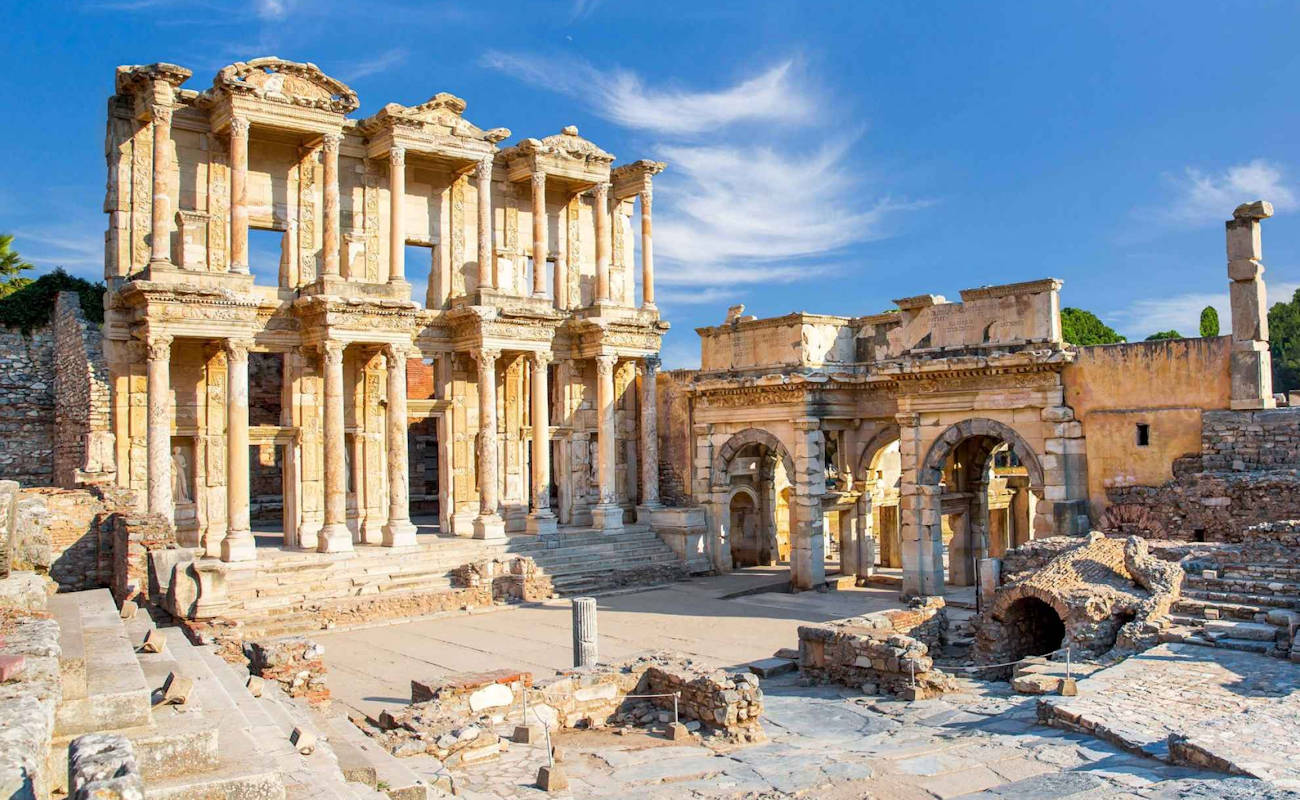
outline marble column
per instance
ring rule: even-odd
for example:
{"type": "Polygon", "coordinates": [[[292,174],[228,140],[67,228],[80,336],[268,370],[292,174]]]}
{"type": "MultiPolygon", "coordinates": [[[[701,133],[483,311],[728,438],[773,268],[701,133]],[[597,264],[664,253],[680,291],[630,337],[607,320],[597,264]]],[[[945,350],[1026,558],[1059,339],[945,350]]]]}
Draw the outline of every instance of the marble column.
{"type": "Polygon", "coordinates": [[[171,211],[167,183],[170,170],[171,128],[173,110],[169,106],[155,105],[151,107],[153,143],[151,242],[151,265],[171,266],[170,231],[171,211]]]}
{"type": "Polygon", "coordinates": [[[405,167],[405,148],[400,146],[391,146],[389,152],[389,189],[390,199],[389,222],[389,246],[390,252],[388,283],[398,283],[404,281],[405,234],[404,229],[405,167]]]}
{"type": "Polygon", "coordinates": [[[657,429],[657,373],[661,365],[660,357],[651,355],[644,358],[642,374],[640,449],[641,504],[638,510],[638,522],[649,522],[649,512],[662,507],[659,492],[659,459],[657,429]]]}
{"type": "Polygon", "coordinates": [[[340,274],[340,219],[339,148],[343,139],[342,134],[330,133],[323,136],[323,233],[322,274],[337,278],[340,274]]]}
{"type": "Polygon", "coordinates": [[[169,335],[149,334],[146,339],[147,357],[147,478],[148,512],[163,516],[171,525],[174,515],[172,488],[171,459],[170,356],[173,337],[169,335]]]}
{"type": "Polygon", "coordinates": [[[648,184],[640,193],[641,203],[642,263],[643,300],[642,307],[648,309],[656,308],[654,300],[654,277],[652,235],[652,210],[653,192],[648,184]]]}
{"type": "Polygon", "coordinates": [[[229,208],[231,232],[229,247],[229,270],[234,273],[249,274],[248,235],[247,177],[250,123],[245,118],[235,117],[230,120],[230,199],[229,208]]]}
{"type": "Polygon", "coordinates": [[[318,538],[318,551],[324,553],[349,551],[353,549],[352,537],[346,521],[347,463],[345,452],[344,387],[343,357],[345,344],[331,341],[321,344],[324,387],[324,465],[325,523],[318,538]]]}
{"type": "Polygon", "coordinates": [[[615,473],[616,451],[616,414],[614,392],[613,370],[618,357],[614,355],[600,355],[595,358],[597,370],[598,450],[598,478],[599,504],[592,508],[593,526],[601,530],[614,531],[623,528],[623,508],[617,503],[615,473]]]}
{"type": "Polygon", "coordinates": [[[593,211],[595,223],[596,249],[596,301],[601,302],[610,300],[610,233],[609,183],[599,183],[595,186],[593,211]]]}
{"type": "Polygon", "coordinates": [[[249,502],[250,496],[249,446],[249,340],[226,340],[227,378],[226,413],[227,473],[227,508],[228,532],[221,545],[221,559],[228,562],[254,560],[256,556],[255,541],[251,531],[249,502]]]}
{"type": "Polygon", "coordinates": [[[505,538],[504,523],[498,512],[498,458],[496,396],[496,363],[500,350],[485,348],[475,354],[478,364],[479,416],[478,459],[478,477],[480,501],[480,512],[473,522],[474,538],[495,540],[505,538]]]}
{"type": "Polygon", "coordinates": [[[547,252],[546,176],[544,172],[535,172],[531,176],[533,244],[533,296],[542,297],[546,291],[546,274],[547,252]]]}
{"type": "Polygon", "coordinates": [[[553,307],[560,310],[567,310],[568,302],[567,264],[569,248],[567,228],[568,212],[568,203],[560,205],[557,228],[556,257],[553,274],[553,307]]]}
{"type": "Polygon", "coordinates": [[[478,217],[478,280],[479,288],[496,288],[493,281],[494,269],[493,226],[491,200],[491,182],[493,167],[493,156],[488,156],[481,161],[475,171],[477,189],[478,217]]]}
{"type": "Polygon", "coordinates": [[[383,529],[383,545],[391,547],[415,546],[416,529],[409,519],[409,469],[406,362],[408,354],[405,346],[389,345],[386,351],[387,365],[387,414],[386,419],[389,508],[388,520],[383,529]]]}
{"type": "Polygon", "coordinates": [[[551,439],[550,434],[548,369],[552,358],[549,352],[530,353],[531,377],[532,467],[532,509],[526,522],[528,533],[547,534],[558,532],[557,518],[550,508],[550,494],[551,480],[550,461],[551,439]]]}

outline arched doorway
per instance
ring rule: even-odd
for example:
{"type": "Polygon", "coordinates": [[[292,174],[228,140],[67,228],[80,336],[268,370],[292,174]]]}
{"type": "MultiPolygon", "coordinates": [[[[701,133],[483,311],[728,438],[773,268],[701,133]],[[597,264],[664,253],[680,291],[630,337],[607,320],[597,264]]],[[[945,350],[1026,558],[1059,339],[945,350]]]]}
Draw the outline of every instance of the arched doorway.
{"type": "Polygon", "coordinates": [[[1065,635],[1065,628],[1062,619],[1053,607],[1037,597],[1027,596],[1014,600],[1002,614],[1004,628],[1007,632],[1009,654],[1007,660],[1014,661],[1030,656],[1041,656],[1049,654],[1061,648],[1065,635]]]}
{"type": "Polygon", "coordinates": [[[902,568],[902,546],[899,509],[901,479],[902,475],[899,433],[897,425],[888,425],[876,433],[861,449],[854,475],[869,509],[868,530],[875,540],[873,567],[902,568]]]}
{"type": "Polygon", "coordinates": [[[768,538],[760,534],[760,521],[757,498],[752,490],[742,490],[734,492],[729,505],[730,534],[729,543],[733,566],[740,567],[766,565],[771,563],[771,546],[768,538]]]}
{"type": "Polygon", "coordinates": [[[716,562],[721,568],[774,565],[789,559],[791,530],[790,509],[793,463],[785,448],[775,436],[763,430],[750,428],[731,437],[718,451],[713,463],[714,511],[717,526],[714,545],[721,559],[716,562]]]}
{"type": "Polygon", "coordinates": [[[931,558],[931,563],[914,565],[921,572],[929,571],[945,585],[968,586],[977,582],[978,561],[1031,538],[1038,500],[1042,498],[1043,472],[1037,455],[1014,429],[992,419],[969,419],[951,426],[933,443],[919,468],[919,484],[929,488],[916,498],[927,522],[922,524],[920,555],[931,558]]]}

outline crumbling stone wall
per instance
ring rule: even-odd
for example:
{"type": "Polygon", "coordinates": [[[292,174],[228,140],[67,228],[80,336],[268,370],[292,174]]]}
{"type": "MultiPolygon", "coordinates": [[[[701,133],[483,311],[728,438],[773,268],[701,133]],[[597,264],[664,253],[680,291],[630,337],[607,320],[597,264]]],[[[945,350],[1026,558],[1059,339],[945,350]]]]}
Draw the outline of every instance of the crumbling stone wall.
{"type": "Polygon", "coordinates": [[[111,565],[112,542],[111,531],[100,524],[109,509],[101,494],[83,489],[63,489],[44,487],[24,491],[24,494],[41,498],[48,510],[45,523],[52,553],[49,574],[59,585],[61,591],[78,591],[107,586],[112,578],[111,565]]]}
{"type": "Polygon", "coordinates": [[[111,513],[100,521],[111,533],[113,544],[113,567],[111,587],[114,596],[119,603],[137,593],[140,600],[150,600],[161,603],[163,598],[149,597],[149,551],[176,545],[175,533],[169,521],[160,516],[133,512],[111,513]]]}
{"type": "Polygon", "coordinates": [[[1206,412],[1202,417],[1202,463],[1205,471],[1249,471],[1283,469],[1294,469],[1300,466],[1300,407],[1249,411],[1222,411],[1206,412]]]}
{"type": "Polygon", "coordinates": [[[54,347],[53,360],[54,420],[52,469],[54,485],[74,488],[87,474],[99,476],[116,471],[110,429],[110,399],[107,368],[102,349],[102,337],[98,327],[85,318],[78,295],[72,292],[63,292],[58,295],[53,324],[54,347]]]}
{"type": "Polygon", "coordinates": [[[659,470],[660,499],[668,506],[682,506],[691,504],[690,488],[691,462],[693,442],[692,422],[690,412],[690,395],[686,389],[698,371],[681,369],[665,371],[659,374],[656,385],[658,410],[659,470]]]}
{"type": "Polygon", "coordinates": [[[29,486],[48,485],[52,482],[55,426],[55,389],[53,375],[55,340],[53,331],[49,327],[35,329],[27,333],[0,326],[0,475],[29,486]]]}
{"type": "Polygon", "coordinates": [[[1102,516],[1099,527],[1110,534],[1137,535],[1147,538],[1215,542],[1228,541],[1242,530],[1270,520],[1300,518],[1300,469],[1256,472],[1201,472],[1182,476],[1159,487],[1135,486],[1109,488],[1106,493],[1111,504],[1102,516]]]}

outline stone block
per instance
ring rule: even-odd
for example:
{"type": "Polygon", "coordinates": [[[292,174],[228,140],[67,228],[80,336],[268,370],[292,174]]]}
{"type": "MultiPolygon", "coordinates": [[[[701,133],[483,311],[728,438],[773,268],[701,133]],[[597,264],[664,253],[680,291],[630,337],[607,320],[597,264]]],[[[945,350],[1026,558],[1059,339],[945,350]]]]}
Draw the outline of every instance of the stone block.
{"type": "Polygon", "coordinates": [[[166,635],[163,631],[156,629],[150,629],[145,638],[140,651],[147,653],[160,653],[165,649],[166,641],[166,635]]]}
{"type": "Polygon", "coordinates": [[[300,727],[295,727],[291,733],[290,738],[290,742],[301,755],[309,755],[314,751],[317,740],[316,736],[312,733],[300,727]]]}
{"type": "Polygon", "coordinates": [[[539,767],[536,783],[539,789],[551,793],[565,791],[569,788],[568,779],[559,763],[553,765],[539,767]]]}
{"type": "Polygon", "coordinates": [[[692,740],[692,734],[688,727],[683,722],[674,722],[668,725],[667,738],[675,742],[686,742],[692,740]]]}
{"type": "Polygon", "coordinates": [[[194,686],[194,680],[175,672],[170,672],[163,686],[161,703],[165,705],[182,705],[187,703],[194,686]]]}
{"type": "Polygon", "coordinates": [[[760,677],[767,678],[795,671],[797,667],[796,661],[792,659],[772,657],[751,662],[748,666],[749,670],[760,677]]]}
{"type": "Polygon", "coordinates": [[[122,603],[120,611],[120,618],[124,620],[133,620],[138,610],[138,606],[134,600],[127,600],[122,603]]]}
{"type": "Polygon", "coordinates": [[[261,697],[264,690],[264,678],[254,675],[250,675],[246,683],[246,688],[253,697],[261,697]]]}
{"type": "Polygon", "coordinates": [[[512,741],[518,744],[522,744],[529,745],[538,743],[543,740],[543,735],[541,729],[535,725],[519,725],[513,730],[512,741]]]}

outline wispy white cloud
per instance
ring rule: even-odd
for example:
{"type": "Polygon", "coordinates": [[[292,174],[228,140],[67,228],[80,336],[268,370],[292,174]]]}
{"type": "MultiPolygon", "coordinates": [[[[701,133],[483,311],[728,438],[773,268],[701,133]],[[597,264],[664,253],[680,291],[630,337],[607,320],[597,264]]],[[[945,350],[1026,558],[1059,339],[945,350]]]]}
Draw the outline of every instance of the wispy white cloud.
{"type": "Polygon", "coordinates": [[[68,226],[53,228],[19,228],[14,230],[14,247],[25,260],[33,264],[42,273],[62,266],[72,273],[95,280],[102,279],[104,258],[103,230],[95,230],[92,223],[80,226],[68,226]]]}
{"type": "MultiPolygon", "coordinates": [[[[1231,330],[1231,315],[1229,297],[1227,291],[1216,293],[1187,293],[1163,297],[1136,300],[1127,306],[1104,315],[1105,320],[1132,341],[1140,340],[1157,331],[1175,330],[1186,336],[1198,336],[1200,315],[1205,306],[1213,306],[1219,314],[1221,333],[1226,334],[1231,330]]],[[[1286,281],[1267,285],[1268,305],[1291,300],[1300,283],[1286,281]]]]}
{"type": "Polygon", "coordinates": [[[257,16],[264,20],[284,20],[297,4],[297,0],[254,0],[253,8],[257,16]]]}
{"type": "Polygon", "coordinates": [[[603,0],[572,0],[570,11],[570,21],[576,21],[585,18],[594,12],[601,4],[603,0]]]}
{"type": "Polygon", "coordinates": [[[405,48],[393,48],[370,58],[345,67],[339,73],[345,80],[354,81],[389,70],[405,62],[409,54],[405,48]]]}
{"type": "Polygon", "coordinates": [[[680,289],[667,288],[656,291],[656,304],[660,306],[713,304],[727,302],[735,295],[733,291],[722,288],[704,288],[680,289]]]}
{"type": "Polygon", "coordinates": [[[602,71],[586,62],[489,51],[481,59],[483,65],[506,73],[531,84],[577,98],[587,104],[591,111],[624,127],[668,135],[691,135],[714,130],[741,121],[800,122],[813,113],[814,103],[807,87],[798,86],[796,65],[793,60],[784,61],[754,76],[722,89],[693,91],[688,89],[650,87],[635,73],[621,69],[602,71]]]}
{"type": "Polygon", "coordinates": [[[1241,203],[1262,199],[1270,201],[1280,214],[1292,210],[1297,206],[1296,193],[1281,167],[1265,159],[1256,159],[1246,163],[1230,166],[1218,173],[1208,173],[1193,167],[1187,167],[1182,175],[1167,178],[1175,189],[1175,196],[1163,212],[1164,218],[1173,223],[1187,225],[1209,224],[1230,218],[1233,209],[1241,203]]]}

